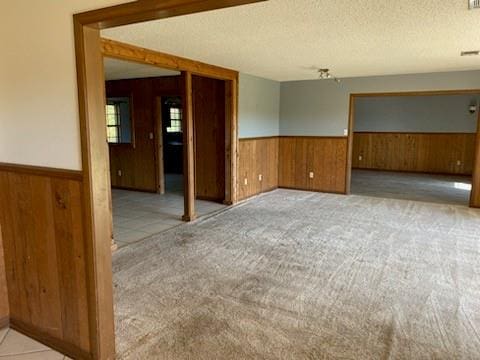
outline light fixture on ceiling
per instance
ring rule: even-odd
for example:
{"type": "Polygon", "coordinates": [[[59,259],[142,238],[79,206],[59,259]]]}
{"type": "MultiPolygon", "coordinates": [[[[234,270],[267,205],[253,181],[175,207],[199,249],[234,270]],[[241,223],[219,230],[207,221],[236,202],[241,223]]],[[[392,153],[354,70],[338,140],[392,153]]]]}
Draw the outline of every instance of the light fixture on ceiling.
{"type": "Polygon", "coordinates": [[[326,80],[333,80],[338,83],[340,82],[340,78],[339,80],[338,78],[333,76],[330,72],[330,69],[326,68],[318,68],[317,71],[319,75],[319,79],[326,80]]]}
{"type": "Polygon", "coordinates": [[[472,51],[463,51],[461,52],[461,56],[476,56],[480,55],[480,50],[474,50],[472,51]]]}
{"type": "Polygon", "coordinates": [[[469,8],[470,10],[475,9],[479,9],[480,7],[480,0],[468,0],[469,4],[469,8]]]}

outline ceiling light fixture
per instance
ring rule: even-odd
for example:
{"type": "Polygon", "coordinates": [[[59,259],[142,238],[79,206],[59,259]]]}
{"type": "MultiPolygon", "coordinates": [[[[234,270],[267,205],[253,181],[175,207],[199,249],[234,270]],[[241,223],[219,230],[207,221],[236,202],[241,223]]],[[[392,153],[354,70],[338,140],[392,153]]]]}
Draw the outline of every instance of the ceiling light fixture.
{"type": "Polygon", "coordinates": [[[470,10],[475,9],[476,9],[480,8],[480,0],[469,0],[469,8],[470,10]]]}
{"type": "Polygon", "coordinates": [[[329,80],[331,79],[338,83],[340,82],[340,79],[337,78],[333,76],[328,68],[319,68],[317,71],[319,75],[319,79],[325,80],[329,80]]]}
{"type": "Polygon", "coordinates": [[[463,51],[461,52],[461,56],[476,56],[480,55],[480,50],[475,50],[473,51],[463,51]]]}

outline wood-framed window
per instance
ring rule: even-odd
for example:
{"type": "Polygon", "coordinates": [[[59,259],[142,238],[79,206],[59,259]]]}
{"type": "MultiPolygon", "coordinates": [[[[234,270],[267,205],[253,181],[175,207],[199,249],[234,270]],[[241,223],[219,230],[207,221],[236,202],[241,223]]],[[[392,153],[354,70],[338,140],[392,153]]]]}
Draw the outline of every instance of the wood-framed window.
{"type": "Polygon", "coordinates": [[[106,120],[107,130],[107,139],[108,143],[120,143],[121,136],[120,119],[120,108],[118,104],[113,103],[106,105],[106,116],[107,122],[106,120]]]}
{"type": "Polygon", "coordinates": [[[106,107],[106,116],[107,138],[108,144],[132,144],[132,132],[130,102],[130,97],[121,97],[115,98],[107,98],[106,107]]]}
{"type": "Polygon", "coordinates": [[[170,126],[166,127],[167,132],[172,133],[181,133],[182,131],[182,110],[180,107],[176,106],[171,106],[169,109],[169,120],[170,126]]]}

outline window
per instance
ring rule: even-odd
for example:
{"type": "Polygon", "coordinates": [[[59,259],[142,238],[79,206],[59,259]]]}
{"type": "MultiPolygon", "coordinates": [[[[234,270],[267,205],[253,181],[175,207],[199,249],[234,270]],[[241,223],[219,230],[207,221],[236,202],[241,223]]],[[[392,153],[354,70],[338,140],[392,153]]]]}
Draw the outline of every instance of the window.
{"type": "Polygon", "coordinates": [[[107,141],[111,144],[127,144],[132,143],[130,111],[130,98],[107,98],[106,113],[107,141]]]}
{"type": "Polygon", "coordinates": [[[170,122],[170,126],[166,129],[168,133],[178,133],[182,132],[182,109],[181,109],[177,107],[170,107],[169,112],[170,122]]]}
{"type": "Polygon", "coordinates": [[[120,143],[121,136],[120,119],[120,108],[118,104],[106,104],[107,130],[107,137],[108,143],[120,143]]]}

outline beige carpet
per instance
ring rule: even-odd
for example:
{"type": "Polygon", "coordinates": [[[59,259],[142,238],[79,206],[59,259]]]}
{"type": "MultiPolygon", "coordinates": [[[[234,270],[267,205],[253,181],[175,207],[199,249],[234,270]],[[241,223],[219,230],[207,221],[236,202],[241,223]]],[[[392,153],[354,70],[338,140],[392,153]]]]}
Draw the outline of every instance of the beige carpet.
{"type": "Polygon", "coordinates": [[[480,355],[480,212],[466,207],[355,196],[345,196],[278,190],[196,224],[183,226],[120,250],[114,255],[114,272],[117,349],[119,358],[128,359],[478,359],[480,355]]]}
{"type": "Polygon", "coordinates": [[[387,171],[363,170],[353,169],[351,189],[352,194],[386,198],[421,201],[451,204],[468,206],[470,198],[472,176],[427,174],[387,171]]]}

